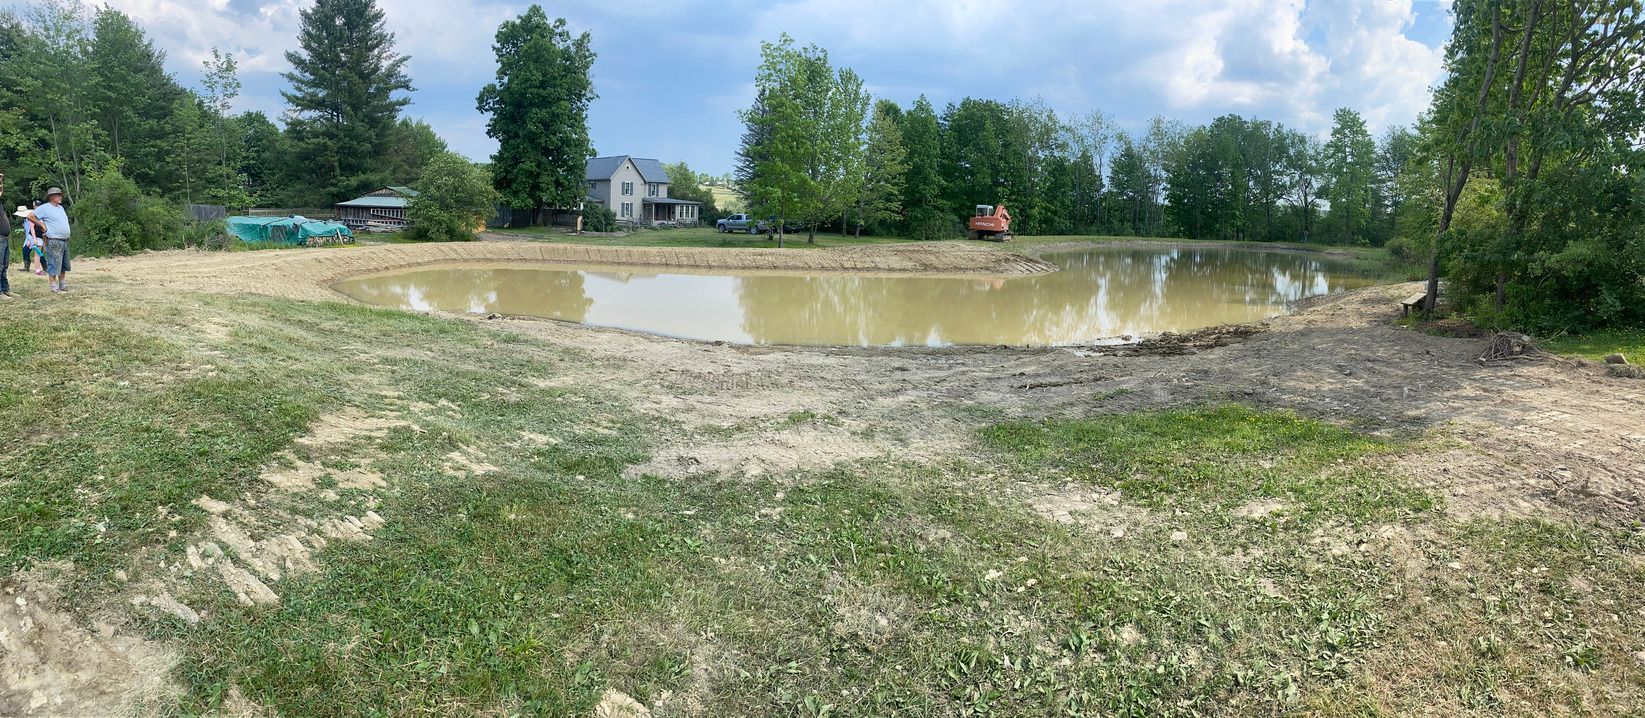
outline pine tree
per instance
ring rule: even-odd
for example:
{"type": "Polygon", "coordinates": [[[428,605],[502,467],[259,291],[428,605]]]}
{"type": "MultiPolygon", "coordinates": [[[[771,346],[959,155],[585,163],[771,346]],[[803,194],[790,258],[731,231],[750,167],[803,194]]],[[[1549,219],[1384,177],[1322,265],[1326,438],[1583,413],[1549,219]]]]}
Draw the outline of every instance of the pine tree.
{"type": "Polygon", "coordinates": [[[941,129],[935,110],[923,94],[903,117],[901,128],[906,155],[907,167],[902,193],[902,204],[905,214],[905,232],[912,238],[926,240],[949,238],[953,233],[953,221],[944,208],[943,198],[946,184],[942,171],[943,153],[941,129]]]}
{"type": "Polygon", "coordinates": [[[483,88],[477,99],[478,110],[491,115],[486,133],[500,143],[492,159],[493,181],[505,204],[520,209],[570,208],[578,206],[586,195],[585,180],[586,161],[594,154],[587,126],[587,109],[596,96],[590,75],[595,56],[588,33],[572,37],[563,18],[550,21],[541,6],[533,5],[517,19],[505,22],[498,29],[493,47],[498,63],[496,81],[483,88]]]}
{"type": "Polygon", "coordinates": [[[385,182],[387,175],[379,160],[393,137],[399,111],[411,101],[403,94],[413,89],[403,69],[409,57],[394,53],[394,35],[386,30],[384,13],[373,0],[317,0],[314,6],[302,11],[298,50],[285,53],[294,70],[283,75],[293,88],[282,93],[293,115],[288,125],[295,152],[292,177],[308,187],[305,193],[312,202],[335,202],[385,182]]]}
{"type": "Polygon", "coordinates": [[[872,119],[868,125],[863,184],[857,207],[856,235],[860,236],[863,224],[887,222],[899,216],[901,208],[901,193],[907,169],[906,153],[899,124],[901,110],[895,103],[888,100],[881,100],[875,105],[872,119]]]}

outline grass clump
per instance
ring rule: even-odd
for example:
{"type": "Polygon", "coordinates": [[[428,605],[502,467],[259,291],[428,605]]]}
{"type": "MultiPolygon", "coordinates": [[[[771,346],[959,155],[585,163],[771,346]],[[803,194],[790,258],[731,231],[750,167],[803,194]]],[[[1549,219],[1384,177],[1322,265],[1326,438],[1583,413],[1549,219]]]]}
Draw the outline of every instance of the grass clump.
{"type": "Polygon", "coordinates": [[[1433,498],[1394,482],[1364,465],[1366,459],[1394,448],[1388,442],[1285,412],[1262,412],[1235,404],[1213,408],[1123,415],[1082,421],[1006,423],[983,430],[983,441],[1014,458],[1022,469],[1057,472],[1075,479],[1116,489],[1129,499],[1158,510],[1184,504],[1232,510],[1252,500],[1273,499],[1287,502],[1301,518],[1316,515],[1362,523],[1395,520],[1432,510],[1433,498]]]}

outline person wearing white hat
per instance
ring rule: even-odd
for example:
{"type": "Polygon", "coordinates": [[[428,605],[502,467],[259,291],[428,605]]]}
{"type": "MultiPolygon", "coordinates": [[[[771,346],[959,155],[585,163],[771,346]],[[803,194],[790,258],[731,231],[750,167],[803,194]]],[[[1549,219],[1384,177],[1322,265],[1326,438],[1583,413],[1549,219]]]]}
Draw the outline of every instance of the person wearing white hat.
{"type": "MultiPolygon", "coordinates": [[[[22,248],[23,270],[26,274],[32,270],[36,275],[45,276],[45,264],[43,247],[44,239],[33,219],[32,208],[28,205],[19,205],[13,215],[20,219],[24,232],[24,240],[22,248]]],[[[35,200],[30,203],[37,207],[39,202],[35,200]]]]}

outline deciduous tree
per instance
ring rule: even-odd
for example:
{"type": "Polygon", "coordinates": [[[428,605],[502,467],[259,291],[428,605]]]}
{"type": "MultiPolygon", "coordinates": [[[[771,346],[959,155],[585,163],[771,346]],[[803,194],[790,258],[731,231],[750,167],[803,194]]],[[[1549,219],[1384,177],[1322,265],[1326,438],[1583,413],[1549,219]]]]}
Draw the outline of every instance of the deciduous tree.
{"type": "Polygon", "coordinates": [[[550,21],[541,6],[533,5],[518,18],[503,23],[498,30],[493,48],[498,61],[496,80],[480,91],[477,101],[479,111],[491,115],[486,132],[500,144],[492,162],[495,186],[508,206],[535,210],[577,207],[586,195],[585,167],[593,152],[587,125],[587,109],[596,96],[590,74],[595,57],[588,32],[573,37],[562,17],[550,21]]]}

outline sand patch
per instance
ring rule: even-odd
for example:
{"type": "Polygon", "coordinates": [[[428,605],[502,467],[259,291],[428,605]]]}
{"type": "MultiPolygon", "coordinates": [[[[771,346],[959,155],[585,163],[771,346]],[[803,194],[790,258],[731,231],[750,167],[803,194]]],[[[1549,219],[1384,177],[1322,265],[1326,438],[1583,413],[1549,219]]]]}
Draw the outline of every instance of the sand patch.
{"type": "Polygon", "coordinates": [[[623,692],[612,689],[608,689],[603,695],[595,710],[595,718],[647,718],[651,717],[651,711],[643,704],[623,692]]]}
{"type": "Polygon", "coordinates": [[[1062,488],[1032,497],[1027,503],[1040,516],[1059,523],[1070,524],[1105,533],[1114,540],[1123,540],[1147,522],[1147,513],[1141,508],[1124,506],[1118,492],[1105,489],[1067,485],[1062,488]]]}
{"type": "MultiPolygon", "coordinates": [[[[752,477],[779,475],[789,471],[829,467],[841,462],[886,456],[895,453],[892,447],[868,441],[840,430],[806,426],[784,431],[769,431],[743,438],[670,447],[660,450],[649,462],[628,467],[624,472],[625,477],[652,475],[668,478],[682,478],[706,474],[752,477]]],[[[898,458],[911,458],[903,450],[898,458]]]]}
{"type": "Polygon", "coordinates": [[[325,447],[334,446],[361,438],[381,438],[394,428],[415,426],[412,422],[392,416],[371,416],[356,408],[351,407],[341,411],[323,416],[312,425],[308,434],[296,439],[296,443],[309,447],[325,447]]]}
{"type": "Polygon", "coordinates": [[[104,716],[127,715],[156,710],[180,691],[166,679],[179,657],[174,650],[162,644],[151,642],[106,622],[87,626],[63,609],[61,598],[53,586],[26,574],[0,581],[0,716],[104,716]]]}
{"type": "Polygon", "coordinates": [[[447,474],[458,477],[483,475],[500,471],[498,467],[487,462],[484,454],[471,447],[467,447],[448,453],[445,457],[445,464],[442,470],[447,474]]]}
{"type": "Polygon", "coordinates": [[[1233,510],[1233,514],[1240,517],[1250,519],[1262,519],[1283,511],[1289,507],[1286,503],[1272,498],[1260,498],[1249,501],[1233,510]]]}
{"type": "Polygon", "coordinates": [[[335,483],[337,488],[352,489],[381,489],[387,486],[386,480],[377,472],[361,467],[341,470],[331,469],[317,463],[303,460],[288,452],[279,455],[277,459],[279,463],[265,470],[260,479],[278,490],[296,493],[315,491],[321,480],[329,478],[335,483]]]}

